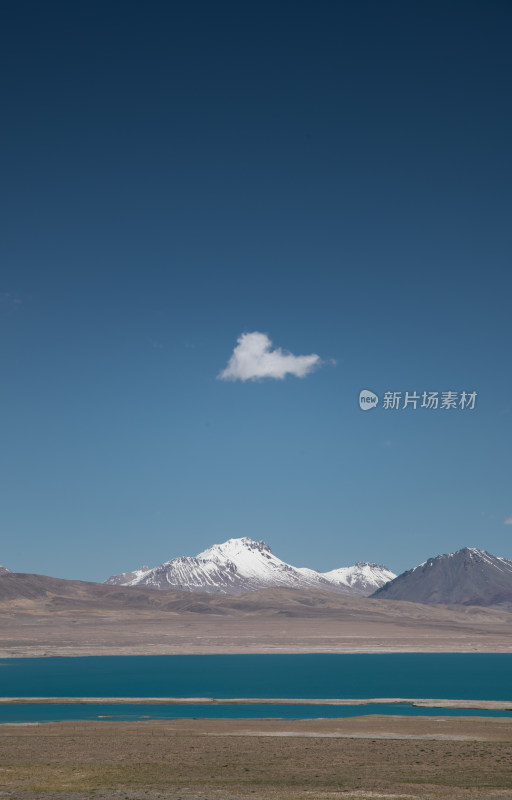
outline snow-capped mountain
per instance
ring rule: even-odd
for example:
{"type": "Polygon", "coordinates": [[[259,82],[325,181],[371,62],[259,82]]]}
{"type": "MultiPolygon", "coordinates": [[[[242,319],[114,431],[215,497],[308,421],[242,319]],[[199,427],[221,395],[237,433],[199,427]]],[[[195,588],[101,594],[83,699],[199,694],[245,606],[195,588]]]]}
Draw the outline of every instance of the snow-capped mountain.
{"type": "Polygon", "coordinates": [[[404,600],[429,604],[453,604],[512,607],[512,561],[475,548],[464,548],[456,552],[437,556],[403,573],[376,591],[373,596],[380,599],[404,600]]]}
{"type": "Polygon", "coordinates": [[[338,593],[366,596],[396,576],[386,567],[360,561],[355,566],[337,569],[324,573],[307,568],[296,568],[277,558],[265,542],[244,537],[231,539],[221,544],[216,544],[193,557],[177,557],[152,569],[145,567],[135,571],[112,576],[104,583],[117,585],[146,586],[156,589],[169,589],[228,594],[241,594],[266,588],[321,589],[338,593]]]}
{"type": "Polygon", "coordinates": [[[393,572],[383,565],[378,565],[373,562],[357,562],[354,566],[338,568],[322,574],[324,578],[335,584],[349,587],[353,594],[357,594],[361,596],[368,596],[376,590],[375,587],[379,588],[395,578],[396,576],[393,572]]]}
{"type": "Polygon", "coordinates": [[[4,574],[8,574],[12,572],[11,570],[7,568],[0,565],[0,575],[4,574]]]}
{"type": "Polygon", "coordinates": [[[108,583],[116,585],[137,585],[142,577],[152,569],[148,566],[143,566],[133,571],[114,576],[103,583],[108,583]]]}

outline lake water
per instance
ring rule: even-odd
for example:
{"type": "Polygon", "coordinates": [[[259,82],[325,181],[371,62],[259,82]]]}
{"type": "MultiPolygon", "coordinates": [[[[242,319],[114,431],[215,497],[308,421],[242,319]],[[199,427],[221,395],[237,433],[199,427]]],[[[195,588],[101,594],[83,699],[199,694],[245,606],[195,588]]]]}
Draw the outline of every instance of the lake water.
{"type": "MultiPolygon", "coordinates": [[[[512,654],[346,654],[130,656],[0,659],[0,697],[145,697],[278,698],[334,698],[357,699],[384,697],[489,700],[512,700],[512,654]]],[[[29,705],[21,706],[0,706],[0,721],[37,721],[56,719],[87,719],[114,714],[116,719],[148,716],[164,718],[187,717],[339,717],[365,713],[433,714],[433,710],[393,705],[383,706],[288,706],[284,705],[156,706],[151,704],[131,706],[29,705]]],[[[442,709],[435,712],[445,716],[478,712],[442,709]]]]}

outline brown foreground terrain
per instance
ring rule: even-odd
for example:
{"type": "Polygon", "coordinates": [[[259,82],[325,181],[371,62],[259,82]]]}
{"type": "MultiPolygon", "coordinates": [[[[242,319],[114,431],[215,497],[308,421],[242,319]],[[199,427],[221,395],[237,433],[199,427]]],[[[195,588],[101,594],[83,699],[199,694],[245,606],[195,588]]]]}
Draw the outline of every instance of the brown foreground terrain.
{"type": "Polygon", "coordinates": [[[172,721],[55,723],[43,725],[0,725],[0,796],[20,800],[83,800],[94,797],[100,800],[247,800],[296,800],[424,800],[510,800],[512,796],[512,721],[502,718],[419,718],[371,716],[336,720],[176,720],[172,721]]]}
{"type": "Polygon", "coordinates": [[[502,610],[468,606],[428,606],[417,603],[354,597],[318,591],[299,591],[284,589],[263,590],[240,596],[167,592],[135,587],[122,587],[58,579],[35,575],[12,574],[0,576],[0,657],[59,655],[66,656],[202,653],[397,652],[403,651],[434,652],[512,652],[512,613],[502,610]]]}

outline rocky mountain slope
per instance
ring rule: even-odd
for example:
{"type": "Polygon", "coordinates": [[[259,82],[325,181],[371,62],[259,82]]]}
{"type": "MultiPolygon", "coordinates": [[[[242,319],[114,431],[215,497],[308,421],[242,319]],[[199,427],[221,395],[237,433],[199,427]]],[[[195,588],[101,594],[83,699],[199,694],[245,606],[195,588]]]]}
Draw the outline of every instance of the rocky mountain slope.
{"type": "Polygon", "coordinates": [[[403,600],[428,604],[457,604],[502,607],[512,609],[512,561],[475,548],[464,548],[456,552],[437,556],[403,573],[379,589],[371,596],[380,599],[403,600]]]}

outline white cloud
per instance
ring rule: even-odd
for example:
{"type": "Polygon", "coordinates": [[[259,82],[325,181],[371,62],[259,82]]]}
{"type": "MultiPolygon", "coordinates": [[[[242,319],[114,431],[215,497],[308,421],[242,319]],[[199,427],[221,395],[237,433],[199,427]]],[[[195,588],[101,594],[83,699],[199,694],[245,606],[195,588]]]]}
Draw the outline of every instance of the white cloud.
{"type": "Polygon", "coordinates": [[[239,338],[228,363],[226,367],[217,377],[223,380],[256,380],[262,378],[268,378],[283,379],[288,373],[302,378],[309,373],[322,362],[317,354],[296,356],[279,348],[272,349],[272,342],[267,334],[256,331],[242,334],[239,338]]]}
{"type": "Polygon", "coordinates": [[[504,521],[504,524],[508,524],[512,525],[512,516],[508,518],[504,521]]]}

